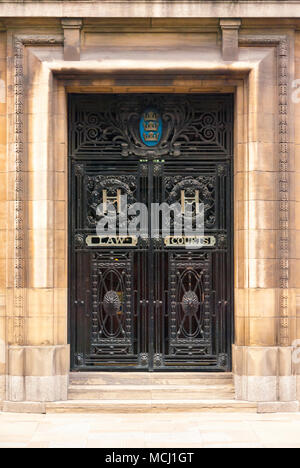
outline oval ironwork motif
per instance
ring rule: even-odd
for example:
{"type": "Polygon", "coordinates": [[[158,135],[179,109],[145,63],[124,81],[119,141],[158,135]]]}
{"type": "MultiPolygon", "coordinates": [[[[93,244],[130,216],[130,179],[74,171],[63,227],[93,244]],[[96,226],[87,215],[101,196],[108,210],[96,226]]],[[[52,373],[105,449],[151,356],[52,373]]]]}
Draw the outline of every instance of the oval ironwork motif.
{"type": "Polygon", "coordinates": [[[160,141],[162,136],[162,119],[158,111],[154,109],[148,109],[143,112],[141,117],[139,126],[140,134],[141,139],[144,144],[149,147],[153,147],[157,145],[160,141]]]}

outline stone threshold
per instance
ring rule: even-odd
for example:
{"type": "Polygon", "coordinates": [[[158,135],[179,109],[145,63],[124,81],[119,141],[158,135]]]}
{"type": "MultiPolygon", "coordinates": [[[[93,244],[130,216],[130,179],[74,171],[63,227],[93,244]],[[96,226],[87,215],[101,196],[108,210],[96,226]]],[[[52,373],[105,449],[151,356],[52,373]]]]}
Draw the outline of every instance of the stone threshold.
{"type": "Polygon", "coordinates": [[[0,412],[21,413],[50,414],[51,413],[153,413],[174,412],[200,412],[225,413],[229,412],[236,413],[256,413],[260,414],[269,413],[294,413],[300,411],[300,405],[299,401],[287,402],[258,402],[260,403],[232,400],[196,400],[190,401],[174,400],[170,401],[162,400],[141,400],[137,402],[126,400],[75,400],[77,401],[67,400],[68,401],[50,402],[16,402],[6,401],[0,402],[0,412]]]}
{"type": "Polygon", "coordinates": [[[255,403],[232,400],[194,400],[190,401],[174,400],[171,401],[167,400],[140,400],[136,402],[131,400],[69,400],[65,401],[41,403],[37,402],[19,402],[3,401],[2,412],[50,414],[51,413],[137,413],[186,412],[248,412],[257,413],[257,404],[255,403]]]}

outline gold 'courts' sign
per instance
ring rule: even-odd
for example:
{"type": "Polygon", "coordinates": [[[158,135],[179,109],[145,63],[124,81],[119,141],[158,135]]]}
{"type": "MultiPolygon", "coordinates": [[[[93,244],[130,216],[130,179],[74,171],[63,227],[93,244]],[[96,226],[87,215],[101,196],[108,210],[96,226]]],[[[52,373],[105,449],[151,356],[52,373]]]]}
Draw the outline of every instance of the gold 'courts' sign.
{"type": "Polygon", "coordinates": [[[216,237],[214,236],[166,236],[164,240],[165,245],[168,247],[199,247],[197,248],[204,247],[214,247],[216,244],[216,237]]]}

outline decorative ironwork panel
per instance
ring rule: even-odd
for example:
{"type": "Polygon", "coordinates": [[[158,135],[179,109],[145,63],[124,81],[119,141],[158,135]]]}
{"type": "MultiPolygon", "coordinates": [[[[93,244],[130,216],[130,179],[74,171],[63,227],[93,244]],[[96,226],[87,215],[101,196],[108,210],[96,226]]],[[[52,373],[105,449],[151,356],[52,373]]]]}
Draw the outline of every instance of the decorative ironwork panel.
{"type": "Polygon", "coordinates": [[[103,156],[130,158],[137,157],[159,158],[164,157],[178,158],[184,156],[197,158],[202,155],[229,156],[232,152],[232,100],[231,95],[159,95],[102,95],[100,100],[93,95],[74,96],[71,109],[71,122],[69,147],[72,156],[96,157],[103,156]]]}
{"type": "Polygon", "coordinates": [[[171,205],[177,202],[181,202],[183,191],[184,193],[185,201],[189,199],[191,200],[195,200],[195,194],[198,193],[198,202],[204,203],[204,208],[205,228],[209,229],[214,227],[216,221],[215,204],[215,191],[216,179],[215,175],[204,176],[182,175],[177,175],[175,176],[168,176],[164,178],[165,194],[165,201],[171,205]]]}
{"type": "Polygon", "coordinates": [[[185,354],[191,357],[195,354],[199,356],[209,354],[210,350],[211,327],[210,302],[211,281],[210,266],[211,263],[209,254],[197,254],[192,256],[189,252],[189,254],[170,254],[170,276],[169,297],[170,319],[170,355],[177,355],[185,354]]]}
{"type": "Polygon", "coordinates": [[[232,212],[232,154],[233,108],[231,95],[189,95],[135,94],[131,95],[71,95],[69,105],[69,196],[70,202],[69,237],[69,301],[71,332],[72,366],[73,370],[185,370],[230,371],[233,309],[232,212]],[[139,201],[151,209],[151,203],[179,204],[183,210],[189,205],[192,220],[197,216],[200,202],[204,208],[204,235],[196,238],[197,248],[192,244],[194,236],[174,235],[174,215],[170,219],[170,232],[167,236],[160,225],[154,229],[155,236],[150,236],[153,220],[148,216],[148,231],[141,237],[127,234],[128,225],[134,220],[134,215],[118,216],[116,226],[119,236],[100,236],[95,228],[104,215],[108,216],[111,204],[119,215],[122,211],[121,198],[125,194],[127,198],[127,208],[133,207],[139,201]]]}

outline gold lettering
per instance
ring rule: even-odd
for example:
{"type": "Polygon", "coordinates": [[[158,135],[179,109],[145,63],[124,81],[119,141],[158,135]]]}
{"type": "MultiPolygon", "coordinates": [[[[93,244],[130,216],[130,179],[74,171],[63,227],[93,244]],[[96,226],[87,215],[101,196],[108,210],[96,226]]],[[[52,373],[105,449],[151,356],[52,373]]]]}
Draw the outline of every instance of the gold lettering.
{"type": "Polygon", "coordinates": [[[181,245],[190,246],[201,246],[212,247],[216,245],[216,240],[215,236],[166,236],[164,240],[165,245],[168,246],[183,246],[181,245]]]}
{"type": "Polygon", "coordinates": [[[86,245],[90,247],[102,247],[114,245],[125,246],[123,247],[129,246],[133,247],[137,245],[138,240],[136,236],[91,236],[91,235],[86,237],[86,245]]]}

